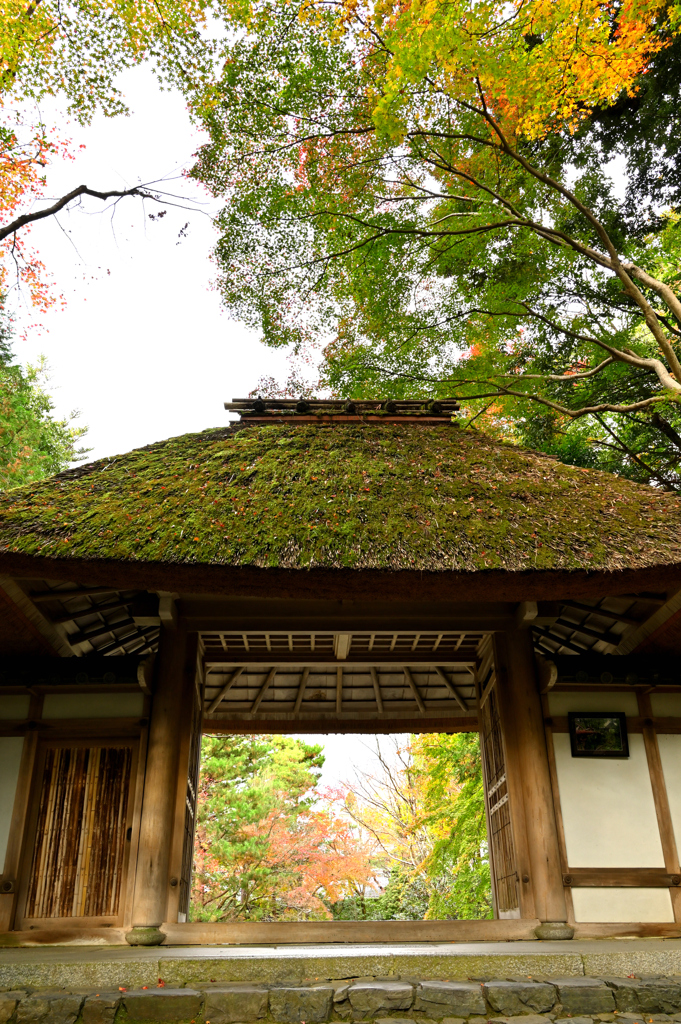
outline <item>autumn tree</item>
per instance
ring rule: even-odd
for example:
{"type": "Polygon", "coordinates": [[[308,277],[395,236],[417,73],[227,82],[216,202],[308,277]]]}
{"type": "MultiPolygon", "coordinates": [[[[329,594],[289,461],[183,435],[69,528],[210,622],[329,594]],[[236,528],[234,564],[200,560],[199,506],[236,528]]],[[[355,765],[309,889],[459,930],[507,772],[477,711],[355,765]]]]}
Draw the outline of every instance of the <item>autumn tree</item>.
{"type": "Polygon", "coordinates": [[[350,908],[359,918],[422,919],[427,912],[430,896],[426,865],[432,850],[432,840],[427,827],[422,787],[414,767],[411,745],[402,737],[376,737],[372,753],[372,764],[365,768],[356,767],[354,780],[346,784],[344,802],[346,813],[365,833],[373,838],[385,884],[383,894],[369,903],[353,900],[348,908],[338,907],[336,913],[342,918],[350,908]]]}
{"type": "Polygon", "coordinates": [[[357,769],[355,781],[347,784],[345,810],[364,831],[374,837],[387,884],[380,896],[362,904],[352,901],[355,916],[376,919],[454,919],[491,917],[491,890],[479,740],[476,734],[427,734],[404,737],[376,738],[372,767],[357,769]]]}
{"type": "MultiPolygon", "coordinates": [[[[303,348],[325,339],[321,382],[336,391],[360,395],[461,396],[469,418],[488,415],[500,430],[521,421],[529,438],[540,416],[549,439],[570,433],[565,454],[577,457],[595,431],[602,451],[644,478],[672,488],[678,482],[681,308],[677,285],[681,233],[676,213],[619,196],[604,155],[618,152],[617,106],[640,165],[631,160],[629,179],[649,191],[656,159],[664,174],[674,160],[656,156],[655,139],[637,148],[636,124],[656,125],[641,87],[647,76],[657,76],[671,151],[678,108],[661,83],[664,78],[678,97],[678,84],[664,70],[677,59],[679,5],[656,0],[481,3],[410,0],[399,6],[366,0],[300,0],[283,8],[269,0],[253,0],[241,9],[245,31],[234,33],[224,71],[203,119],[211,138],[193,173],[225,201],[216,252],[225,304],[273,345],[303,348]],[[648,465],[619,434],[621,424],[649,429],[659,447],[648,465]]],[[[660,192],[675,203],[676,185],[660,192]]]]}
{"type": "Polygon", "coordinates": [[[373,874],[370,844],[360,838],[348,819],[340,816],[315,788],[324,759],[321,747],[288,737],[229,735],[203,738],[202,746],[198,822],[191,917],[201,920],[298,920],[331,918],[333,905],[345,896],[362,894],[373,874]]]}

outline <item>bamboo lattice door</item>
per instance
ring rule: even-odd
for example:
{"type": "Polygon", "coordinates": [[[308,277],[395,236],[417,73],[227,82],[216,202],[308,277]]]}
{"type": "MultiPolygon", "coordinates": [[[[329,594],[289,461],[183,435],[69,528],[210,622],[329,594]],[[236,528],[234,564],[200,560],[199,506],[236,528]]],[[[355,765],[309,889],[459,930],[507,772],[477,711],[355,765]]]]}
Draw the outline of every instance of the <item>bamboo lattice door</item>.
{"type": "Polygon", "coordinates": [[[508,918],[520,916],[517,864],[509,801],[506,762],[496,688],[497,680],[491,642],[484,650],[479,677],[480,681],[478,697],[480,737],[485,791],[485,798],[490,854],[490,863],[496,912],[499,917],[508,918]]]}
{"type": "Polygon", "coordinates": [[[125,863],[126,835],[133,750],[130,745],[106,746],[50,746],[45,751],[40,790],[36,832],[24,916],[30,919],[100,917],[118,917],[125,863]]]}

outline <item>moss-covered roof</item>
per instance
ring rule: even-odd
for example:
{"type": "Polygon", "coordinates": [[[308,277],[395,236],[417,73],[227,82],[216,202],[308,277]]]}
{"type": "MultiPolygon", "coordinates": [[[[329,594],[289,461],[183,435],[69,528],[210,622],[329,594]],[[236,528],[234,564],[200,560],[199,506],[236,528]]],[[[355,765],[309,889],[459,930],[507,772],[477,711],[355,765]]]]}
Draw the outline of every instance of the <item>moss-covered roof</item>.
{"type": "Polygon", "coordinates": [[[187,565],[457,571],[597,570],[612,571],[681,564],[681,503],[677,497],[603,473],[575,468],[473,431],[441,426],[261,426],[213,430],[175,438],[73,470],[37,484],[10,491],[0,498],[0,550],[48,558],[187,565]]]}

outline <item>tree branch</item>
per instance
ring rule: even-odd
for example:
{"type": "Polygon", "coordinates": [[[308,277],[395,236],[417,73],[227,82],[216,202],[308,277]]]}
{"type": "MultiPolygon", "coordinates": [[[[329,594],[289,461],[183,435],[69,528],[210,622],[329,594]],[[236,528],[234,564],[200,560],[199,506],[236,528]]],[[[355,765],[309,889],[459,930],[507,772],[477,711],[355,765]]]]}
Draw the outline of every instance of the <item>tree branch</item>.
{"type": "Polygon", "coordinates": [[[650,467],[633,451],[621,440],[602,418],[599,414],[594,414],[594,417],[601,426],[615,441],[619,445],[621,450],[633,461],[637,464],[648,474],[648,478],[655,478],[666,490],[674,492],[677,490],[671,485],[668,480],[657,471],[650,467]]]}
{"type": "Polygon", "coordinates": [[[667,436],[667,437],[677,448],[681,449],[681,437],[669,422],[657,412],[654,412],[651,417],[651,424],[655,427],[667,436]]]}
{"type": "Polygon", "coordinates": [[[146,190],[135,188],[124,190],[114,190],[102,192],[91,189],[85,185],[81,185],[56,201],[53,205],[42,210],[24,214],[0,229],[0,241],[14,234],[20,229],[33,222],[55,215],[65,208],[70,202],[79,197],[85,195],[104,200],[132,196],[152,199],[156,198],[146,190]]]}

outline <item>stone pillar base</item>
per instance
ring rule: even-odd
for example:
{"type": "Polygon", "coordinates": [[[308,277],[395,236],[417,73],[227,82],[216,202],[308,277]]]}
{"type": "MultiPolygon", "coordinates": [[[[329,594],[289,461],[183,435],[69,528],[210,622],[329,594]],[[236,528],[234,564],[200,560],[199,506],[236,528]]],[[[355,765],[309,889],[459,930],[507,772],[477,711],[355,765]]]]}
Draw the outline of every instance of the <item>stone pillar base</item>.
{"type": "Polygon", "coordinates": [[[568,940],[573,938],[574,934],[574,929],[565,922],[544,922],[535,929],[535,934],[539,940],[568,940]]]}
{"type": "Polygon", "coordinates": [[[162,944],[167,936],[156,926],[134,926],[125,936],[126,942],[132,946],[154,946],[162,944]]]}

